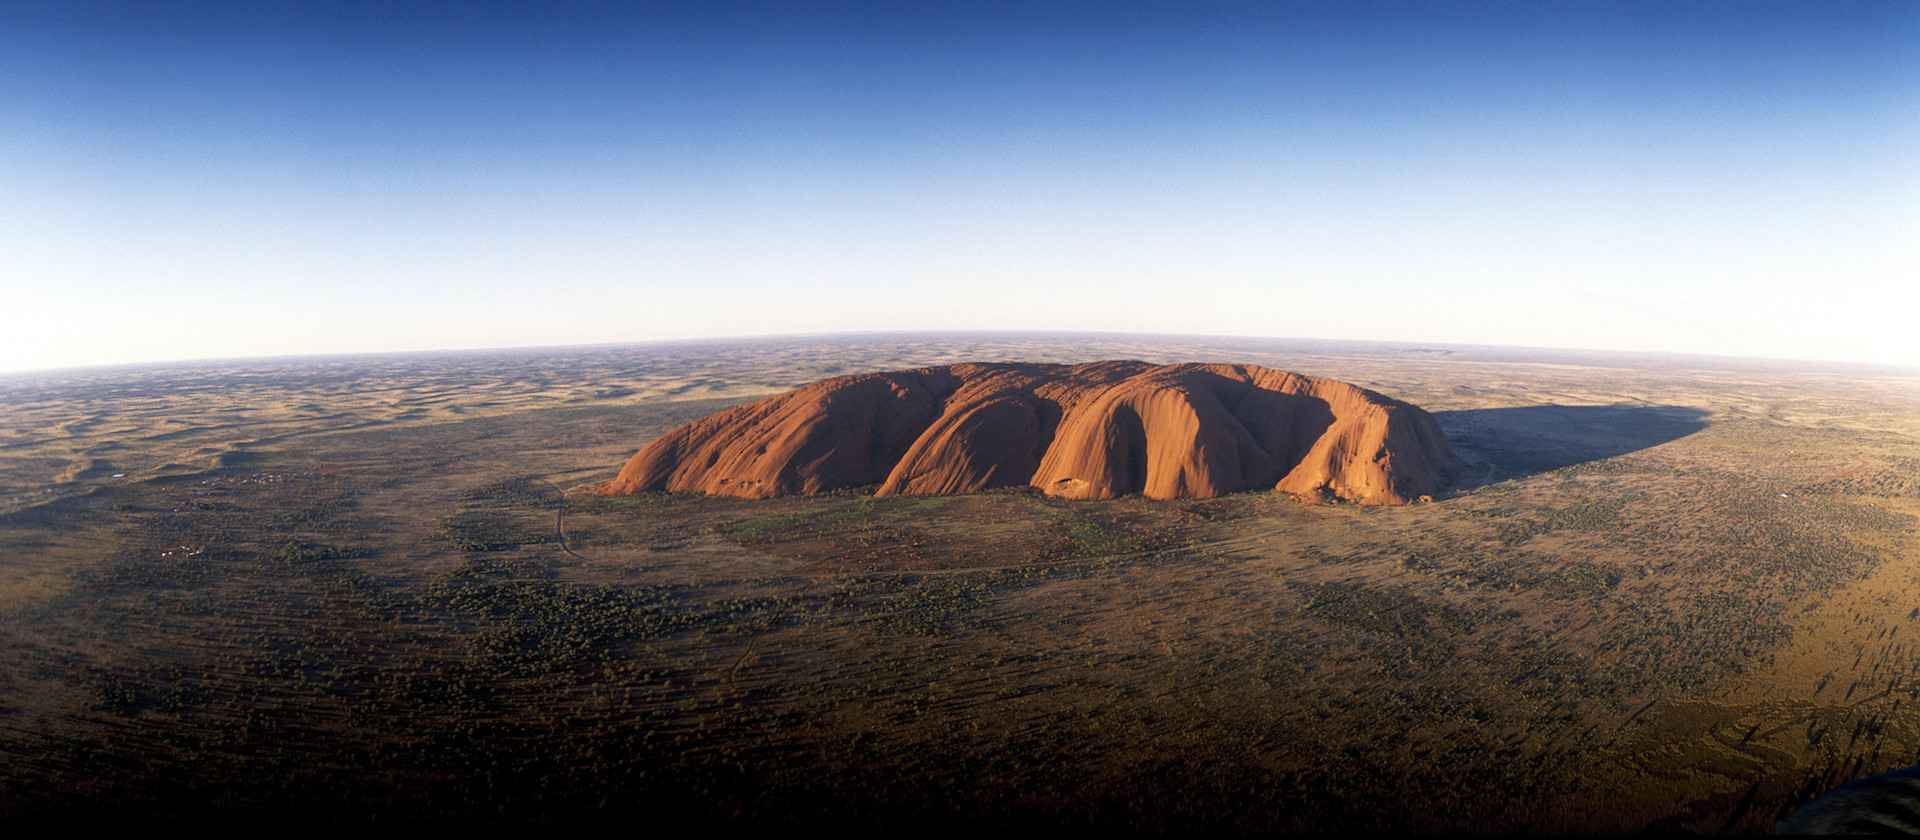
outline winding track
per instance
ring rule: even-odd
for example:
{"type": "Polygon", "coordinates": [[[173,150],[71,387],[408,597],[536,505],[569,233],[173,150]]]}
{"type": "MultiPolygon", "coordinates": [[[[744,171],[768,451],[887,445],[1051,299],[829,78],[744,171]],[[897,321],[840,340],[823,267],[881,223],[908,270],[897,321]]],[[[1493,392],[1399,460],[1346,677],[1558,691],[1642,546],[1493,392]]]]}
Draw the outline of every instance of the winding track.
{"type": "Polygon", "coordinates": [[[564,516],[567,503],[567,491],[550,481],[544,478],[539,481],[553,490],[556,495],[555,522],[555,531],[556,539],[562,551],[575,559],[585,562],[590,559],[577,553],[568,545],[564,528],[564,516]]]}

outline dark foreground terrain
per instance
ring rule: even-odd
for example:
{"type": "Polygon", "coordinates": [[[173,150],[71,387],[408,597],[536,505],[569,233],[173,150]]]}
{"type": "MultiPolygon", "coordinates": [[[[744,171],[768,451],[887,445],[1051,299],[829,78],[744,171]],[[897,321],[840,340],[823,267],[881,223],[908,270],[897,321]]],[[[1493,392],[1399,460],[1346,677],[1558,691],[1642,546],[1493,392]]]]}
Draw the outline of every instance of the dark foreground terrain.
{"type": "Polygon", "coordinates": [[[1460,349],[1028,336],[853,339],[135,369],[0,383],[0,815],[277,809],[348,819],[444,814],[573,819],[587,810],[766,821],[1028,821],[1170,827],[1762,831],[1798,798],[1848,778],[1920,761],[1920,381],[1887,374],[1600,356],[1524,358],[1460,349]],[[1307,504],[1259,492],[1191,502],[1067,502],[1015,490],[941,499],[841,495],[757,502],[655,494],[608,499],[590,491],[653,435],[735,401],[834,373],[981,358],[1120,358],[1233,358],[1345,379],[1428,407],[1474,469],[1452,497],[1400,509],[1307,504]]]}

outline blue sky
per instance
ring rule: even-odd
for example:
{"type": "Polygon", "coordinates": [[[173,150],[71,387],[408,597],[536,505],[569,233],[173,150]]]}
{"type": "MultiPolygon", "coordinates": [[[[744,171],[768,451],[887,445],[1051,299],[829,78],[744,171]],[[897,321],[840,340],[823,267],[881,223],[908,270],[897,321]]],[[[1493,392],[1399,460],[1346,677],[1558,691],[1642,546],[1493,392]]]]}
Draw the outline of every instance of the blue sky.
{"type": "Polygon", "coordinates": [[[909,13],[877,4],[627,6],[323,4],[9,3],[0,10],[0,371],[185,358],[612,342],[708,336],[884,329],[1084,329],[1536,345],[1918,364],[1920,225],[1920,3],[1589,3],[967,4],[909,13]]]}

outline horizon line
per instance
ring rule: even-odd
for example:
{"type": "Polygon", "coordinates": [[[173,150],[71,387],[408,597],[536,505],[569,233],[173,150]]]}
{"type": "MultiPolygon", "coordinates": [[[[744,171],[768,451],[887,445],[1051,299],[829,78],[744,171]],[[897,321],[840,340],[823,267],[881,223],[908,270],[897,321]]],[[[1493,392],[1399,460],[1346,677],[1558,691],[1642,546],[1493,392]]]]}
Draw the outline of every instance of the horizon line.
{"type": "Polygon", "coordinates": [[[759,333],[716,336],[660,338],[601,342],[300,353],[250,356],[196,356],[136,362],[118,362],[0,370],[0,380],[197,364],[231,364],[308,361],[403,356],[462,355],[657,346],[735,341],[793,340],[893,336],[1090,336],[1213,340],[1294,341],[1409,348],[1430,347],[1519,352],[1574,353],[1654,360],[1728,362],[1765,365],[1820,365],[1909,377],[1920,376],[1920,365],[1836,359],[1801,358],[1650,350],[1627,350],[1587,347],[1295,336],[1112,330],[875,329],[808,332],[759,333]]]}

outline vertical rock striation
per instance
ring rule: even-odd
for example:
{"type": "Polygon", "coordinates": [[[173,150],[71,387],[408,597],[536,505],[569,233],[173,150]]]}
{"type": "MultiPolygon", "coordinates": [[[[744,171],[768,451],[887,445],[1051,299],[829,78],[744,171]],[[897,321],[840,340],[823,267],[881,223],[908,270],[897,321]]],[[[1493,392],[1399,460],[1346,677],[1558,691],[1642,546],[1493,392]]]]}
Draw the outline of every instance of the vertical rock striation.
{"type": "Polygon", "coordinates": [[[1247,365],[1211,364],[1153,365],[1133,360],[1076,365],[968,364],[835,378],[724,411],[673,430],[636,453],[603,491],[616,494],[663,490],[759,498],[876,485],[878,495],[941,495],[1027,484],[1054,497],[1101,499],[1136,493],[1158,499],[1193,498],[1260,489],[1379,505],[1402,504],[1435,494],[1458,465],[1433,417],[1419,408],[1343,382],[1247,365]]]}

